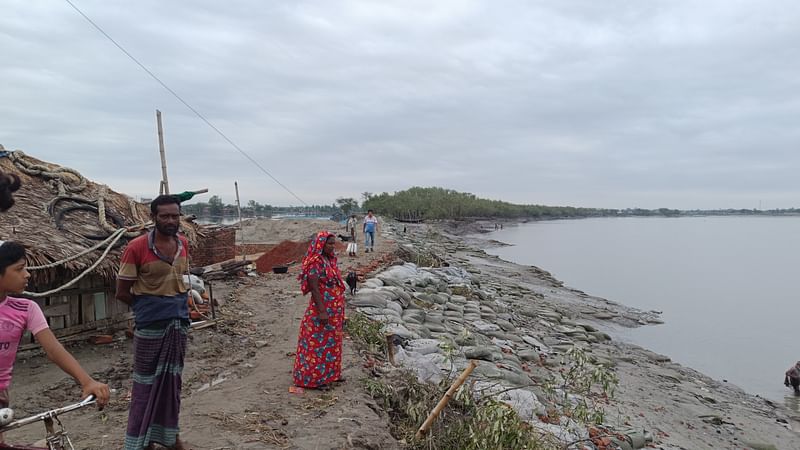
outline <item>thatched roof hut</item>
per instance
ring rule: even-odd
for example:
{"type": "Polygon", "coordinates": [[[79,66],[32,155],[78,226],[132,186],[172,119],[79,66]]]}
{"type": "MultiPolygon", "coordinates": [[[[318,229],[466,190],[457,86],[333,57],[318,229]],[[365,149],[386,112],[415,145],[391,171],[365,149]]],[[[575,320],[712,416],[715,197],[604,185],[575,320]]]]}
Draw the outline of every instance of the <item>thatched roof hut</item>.
{"type": "MultiPolygon", "coordinates": [[[[18,175],[22,182],[22,187],[13,195],[17,203],[9,210],[0,214],[0,239],[19,241],[27,247],[29,265],[38,266],[50,264],[85,251],[100,243],[116,229],[143,224],[149,220],[149,206],[135,201],[126,195],[113,191],[106,186],[86,180],[77,171],[33,158],[19,151],[6,153],[0,145],[0,170],[18,175]],[[104,208],[107,225],[101,223],[99,210],[104,208]]],[[[102,247],[83,256],[48,269],[31,271],[30,291],[40,292],[44,287],[57,287],[70,280],[97,262],[106,247],[102,247]]],[[[111,283],[115,278],[123,245],[136,234],[130,233],[118,242],[91,273],[111,283]]],[[[197,227],[185,222],[182,227],[191,243],[197,238],[197,227]]]]}

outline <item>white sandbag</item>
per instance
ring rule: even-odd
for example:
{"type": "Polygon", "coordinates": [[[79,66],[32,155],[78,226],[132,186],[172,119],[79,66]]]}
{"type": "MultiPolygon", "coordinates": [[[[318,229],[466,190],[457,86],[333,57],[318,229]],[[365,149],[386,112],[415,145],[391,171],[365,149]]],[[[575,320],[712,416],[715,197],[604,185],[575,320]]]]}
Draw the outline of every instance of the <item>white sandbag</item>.
{"type": "Polygon", "coordinates": [[[205,292],[205,289],[203,280],[195,275],[183,275],[183,282],[186,284],[190,284],[192,289],[196,290],[201,294],[205,292]]]}
{"type": "Polygon", "coordinates": [[[197,290],[193,289],[190,292],[190,293],[192,297],[194,304],[197,305],[205,303],[205,301],[201,296],[201,295],[197,290]]]}

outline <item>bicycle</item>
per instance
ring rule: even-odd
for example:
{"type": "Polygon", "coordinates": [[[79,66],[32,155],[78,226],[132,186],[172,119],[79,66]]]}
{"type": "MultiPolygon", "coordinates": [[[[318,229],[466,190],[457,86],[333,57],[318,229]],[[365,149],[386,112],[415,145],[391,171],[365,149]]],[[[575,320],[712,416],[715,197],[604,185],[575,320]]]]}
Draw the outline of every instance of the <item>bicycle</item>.
{"type": "Polygon", "coordinates": [[[96,399],[94,395],[90,395],[83,400],[77,403],[37,414],[32,416],[17,420],[13,420],[13,410],[8,408],[0,409],[0,433],[4,433],[11,430],[42,421],[44,423],[47,434],[45,439],[47,447],[26,446],[10,444],[0,443],[0,450],[74,450],[74,447],[65,428],[58,417],[59,415],[86,407],[95,403],[96,399]],[[56,431],[56,423],[59,427],[56,431]]]}

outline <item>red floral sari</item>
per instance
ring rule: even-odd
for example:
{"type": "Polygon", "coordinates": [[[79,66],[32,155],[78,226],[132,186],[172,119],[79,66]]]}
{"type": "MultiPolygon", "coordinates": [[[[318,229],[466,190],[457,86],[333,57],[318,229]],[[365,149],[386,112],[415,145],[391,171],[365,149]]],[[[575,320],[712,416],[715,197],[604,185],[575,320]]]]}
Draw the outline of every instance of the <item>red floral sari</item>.
{"type": "Polygon", "coordinates": [[[301,387],[314,388],[329,384],[341,378],[343,327],[344,323],[345,285],[337,265],[337,260],[335,256],[327,258],[323,255],[323,250],[328,237],[336,237],[331,233],[322,230],[312,241],[302,263],[302,272],[298,278],[301,282],[301,290],[304,295],[310,292],[308,281],[309,276],[317,276],[319,280],[319,289],[329,318],[327,324],[323,326],[318,318],[313,296],[309,296],[309,303],[301,323],[293,372],[294,384],[301,387]]]}

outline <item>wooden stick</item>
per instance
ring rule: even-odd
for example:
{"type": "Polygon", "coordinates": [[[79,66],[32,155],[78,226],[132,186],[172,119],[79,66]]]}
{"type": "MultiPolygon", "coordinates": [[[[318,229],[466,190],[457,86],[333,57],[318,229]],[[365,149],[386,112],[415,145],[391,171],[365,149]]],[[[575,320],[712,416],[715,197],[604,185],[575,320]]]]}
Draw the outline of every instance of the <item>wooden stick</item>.
{"type": "Polygon", "coordinates": [[[196,322],[191,325],[193,326],[190,326],[190,331],[195,330],[201,330],[207,328],[212,327],[216,325],[217,321],[212,319],[210,320],[205,320],[200,322],[196,322]]]}
{"type": "Polygon", "coordinates": [[[165,153],[164,139],[163,132],[161,114],[160,110],[156,110],[158,134],[159,148],[161,161],[162,171],[162,180],[163,194],[170,195],[165,153]]]}
{"type": "Polygon", "coordinates": [[[395,351],[393,341],[394,334],[386,334],[385,336],[387,348],[387,354],[389,362],[392,366],[396,366],[395,359],[395,351]]]}
{"type": "Polygon", "coordinates": [[[477,362],[474,360],[470,360],[469,365],[464,370],[460,376],[456,379],[442,398],[431,412],[417,432],[416,437],[418,439],[422,439],[432,425],[443,409],[452,398],[457,390],[462,386],[471,373],[477,366],[477,362]]]}
{"type": "Polygon", "coordinates": [[[215,298],[213,295],[213,290],[212,283],[210,280],[206,282],[208,286],[209,296],[210,308],[211,306],[212,319],[216,320],[216,317],[215,298]]]}
{"type": "Polygon", "coordinates": [[[239,227],[241,241],[242,257],[242,261],[246,260],[245,239],[243,227],[241,210],[239,193],[238,186],[238,182],[236,181],[233,183],[235,184],[236,204],[238,213],[239,227]]]}

